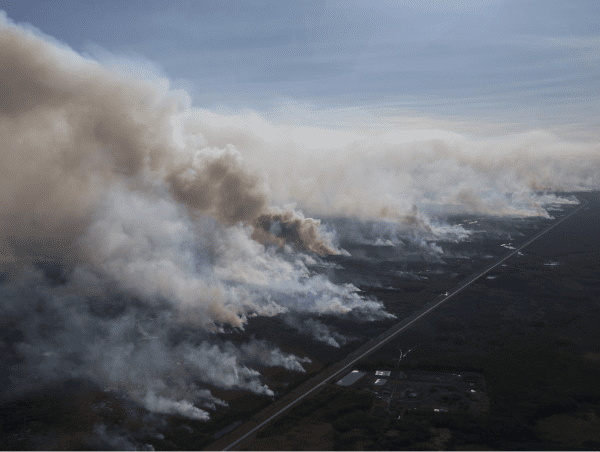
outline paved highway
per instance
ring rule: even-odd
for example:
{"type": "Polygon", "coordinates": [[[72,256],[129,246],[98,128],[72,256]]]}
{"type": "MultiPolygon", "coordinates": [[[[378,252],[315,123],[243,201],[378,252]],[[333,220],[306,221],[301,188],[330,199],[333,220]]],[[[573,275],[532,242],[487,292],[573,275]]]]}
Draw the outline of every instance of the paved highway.
{"type": "Polygon", "coordinates": [[[564,217],[544,229],[532,238],[517,248],[509,252],[483,270],[454,287],[445,294],[436,298],[421,309],[354,351],[341,361],[331,366],[296,389],[271,405],[235,431],[221,440],[212,444],[209,450],[232,450],[242,442],[278,416],[306,397],[322,389],[326,384],[360,360],[372,353],[443,303],[482,277],[527,246],[587,205],[588,203],[585,199],[580,206],[564,217]]]}

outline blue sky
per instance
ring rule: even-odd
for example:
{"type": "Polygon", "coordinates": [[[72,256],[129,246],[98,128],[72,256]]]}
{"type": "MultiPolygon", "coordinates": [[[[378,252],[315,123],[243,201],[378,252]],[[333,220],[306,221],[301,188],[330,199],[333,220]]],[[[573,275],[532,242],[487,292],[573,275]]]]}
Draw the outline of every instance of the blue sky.
{"type": "Polygon", "coordinates": [[[600,2],[596,0],[378,0],[315,1],[215,0],[170,2],[149,0],[108,1],[74,0],[13,1],[0,3],[12,20],[31,25],[80,52],[102,60],[121,55],[168,77],[175,88],[186,88],[196,106],[211,108],[250,108],[265,112],[286,100],[311,103],[319,108],[366,107],[392,112],[400,111],[449,119],[479,118],[488,121],[518,121],[530,128],[559,129],[573,137],[595,135],[600,123],[598,86],[600,81],[600,2]]]}

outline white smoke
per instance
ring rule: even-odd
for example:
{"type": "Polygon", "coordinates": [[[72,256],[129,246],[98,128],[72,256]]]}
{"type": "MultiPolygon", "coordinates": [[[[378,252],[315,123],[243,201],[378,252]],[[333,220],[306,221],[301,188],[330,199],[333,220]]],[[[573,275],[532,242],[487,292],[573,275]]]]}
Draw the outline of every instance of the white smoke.
{"type": "Polygon", "coordinates": [[[209,413],[198,408],[189,402],[185,400],[178,401],[165,398],[158,396],[150,390],[143,401],[145,407],[152,412],[167,414],[175,414],[195,420],[209,420],[209,413]]]}
{"type": "Polygon", "coordinates": [[[357,238],[374,243],[401,246],[409,242],[435,256],[444,253],[438,242],[468,240],[470,231],[436,218],[449,212],[474,212],[493,215],[550,217],[547,208],[571,204],[577,201],[544,192],[554,190],[587,190],[599,187],[598,153],[592,145],[563,142],[551,133],[536,131],[499,140],[469,138],[458,132],[400,130],[407,125],[420,127],[408,118],[322,126],[285,124],[250,111],[238,116],[219,114],[191,106],[184,94],[169,92],[168,87],[124,78],[27,27],[13,25],[0,11],[0,131],[3,163],[0,169],[0,263],[6,280],[0,287],[1,328],[14,332],[6,348],[9,365],[1,370],[4,395],[17,395],[46,383],[72,378],[90,378],[105,387],[122,391],[151,410],[202,419],[223,403],[204,386],[241,389],[267,396],[275,394],[253,365],[279,366],[302,373],[307,359],[288,354],[260,340],[237,346],[220,340],[217,334],[228,328],[244,329],[249,317],[284,315],[284,321],[298,331],[337,348],[349,339],[309,315],[349,315],[366,321],[393,318],[379,301],[364,298],[353,284],[337,284],[308,268],[322,255],[349,254],[338,246],[349,234],[308,215],[349,218],[375,225],[369,234],[358,226],[357,238]],[[53,266],[62,272],[60,278],[47,276],[34,265],[53,266]],[[436,217],[425,215],[424,207],[436,212],[436,217]]]}
{"type": "MultiPolygon", "coordinates": [[[[271,367],[278,366],[290,370],[298,372],[305,373],[302,363],[309,363],[313,362],[308,357],[300,358],[294,355],[287,355],[277,348],[273,349],[266,341],[261,341],[255,340],[251,342],[242,344],[238,353],[241,352],[240,359],[251,361],[255,361],[271,367]]],[[[234,348],[233,350],[238,350],[234,348]]]]}
{"type": "Polygon", "coordinates": [[[221,350],[218,345],[209,345],[204,343],[199,347],[188,350],[184,357],[186,363],[194,367],[201,379],[217,386],[229,388],[234,387],[251,391],[255,393],[269,396],[273,396],[274,392],[265,385],[260,382],[260,376],[259,372],[239,364],[239,359],[236,354],[221,350]]]}
{"type": "Polygon", "coordinates": [[[309,318],[304,320],[291,315],[285,315],[283,319],[285,323],[301,333],[311,336],[314,340],[325,343],[330,346],[337,348],[347,343],[348,339],[323,323],[315,319],[309,318]]]}
{"type": "Polygon", "coordinates": [[[140,444],[127,432],[122,430],[116,431],[112,431],[103,424],[97,424],[94,428],[94,437],[89,440],[89,445],[95,447],[99,450],[134,450],[153,451],[155,450],[153,446],[149,444],[140,444]]]}
{"type": "MultiPolygon", "coordinates": [[[[558,204],[567,204],[573,201],[547,192],[589,190],[600,188],[600,173],[598,169],[598,143],[567,142],[550,131],[531,131],[509,136],[479,137],[459,131],[467,129],[464,124],[409,117],[376,117],[366,110],[338,110],[335,120],[327,125],[312,126],[279,122],[275,113],[269,118],[252,112],[225,115],[198,109],[189,109],[182,120],[183,128],[202,133],[203,139],[223,143],[225,139],[237,146],[253,165],[267,173],[274,200],[281,202],[294,202],[300,209],[313,215],[402,223],[411,215],[415,205],[440,215],[463,212],[505,216],[548,216],[547,207],[558,204]],[[456,130],[443,131],[440,127],[456,130]]],[[[315,117],[331,115],[331,111],[299,110],[297,116],[315,117]]]]}

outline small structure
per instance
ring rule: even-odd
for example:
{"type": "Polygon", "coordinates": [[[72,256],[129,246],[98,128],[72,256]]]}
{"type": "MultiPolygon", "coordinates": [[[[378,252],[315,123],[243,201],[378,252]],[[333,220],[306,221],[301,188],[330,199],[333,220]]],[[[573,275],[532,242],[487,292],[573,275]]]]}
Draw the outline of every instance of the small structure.
{"type": "Polygon", "coordinates": [[[355,383],[361,378],[365,375],[365,372],[361,372],[357,370],[353,370],[353,371],[337,382],[337,385],[344,386],[349,386],[355,383]]]}
{"type": "Polygon", "coordinates": [[[378,375],[386,371],[376,371],[354,383],[353,388],[375,394],[374,416],[397,418],[402,413],[409,411],[420,410],[424,413],[438,414],[443,413],[486,413],[489,409],[489,400],[486,394],[485,381],[482,375],[472,372],[463,372],[445,373],[407,370],[403,371],[390,371],[389,375],[378,375]]]}
{"type": "Polygon", "coordinates": [[[381,376],[390,377],[391,373],[391,371],[385,371],[377,370],[375,373],[376,376],[381,376]]]}

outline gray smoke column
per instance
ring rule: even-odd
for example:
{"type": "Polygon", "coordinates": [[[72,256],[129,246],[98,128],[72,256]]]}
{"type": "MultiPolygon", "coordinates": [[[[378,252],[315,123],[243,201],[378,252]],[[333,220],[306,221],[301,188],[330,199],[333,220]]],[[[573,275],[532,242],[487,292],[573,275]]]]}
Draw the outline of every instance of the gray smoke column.
{"type": "Polygon", "coordinates": [[[550,217],[549,210],[558,206],[572,204],[574,199],[548,192],[596,190],[600,187],[600,145],[596,131],[588,131],[586,135],[576,140],[561,136],[558,130],[527,130],[525,125],[488,123],[474,119],[453,122],[420,117],[414,112],[387,113],[384,109],[350,108],[324,109],[287,102],[268,113],[244,112],[217,113],[195,107],[186,113],[190,130],[202,130],[202,137],[210,142],[234,144],[248,161],[267,174],[272,197],[279,205],[293,203],[306,214],[325,220],[332,217],[355,218],[361,221],[393,221],[404,227],[428,234],[425,224],[432,208],[441,215],[465,213],[513,217],[541,216],[550,217]],[[414,205],[420,209],[422,222],[413,215],[414,205]]]}
{"type": "MultiPolygon", "coordinates": [[[[268,187],[260,177],[248,169],[237,151],[230,146],[224,149],[177,146],[173,122],[180,109],[175,99],[166,97],[150,86],[117,77],[98,65],[43,40],[29,32],[8,24],[3,18],[0,33],[0,127],[3,161],[0,171],[1,210],[2,222],[0,228],[1,260],[8,263],[27,259],[30,249],[43,250],[44,256],[76,261],[81,259],[76,242],[92,222],[105,189],[121,183],[128,190],[142,192],[152,196],[158,182],[163,181],[174,197],[192,211],[210,215],[228,226],[242,221],[252,225],[272,215],[268,187]]],[[[315,252],[336,253],[319,236],[313,221],[295,216],[293,212],[277,213],[293,219],[293,227],[299,231],[294,237],[295,244],[315,252]]]]}
{"type": "Polygon", "coordinates": [[[279,227],[278,235],[269,234],[270,238],[275,241],[279,238],[279,243],[283,244],[285,240],[295,244],[300,247],[317,254],[324,255],[330,255],[339,254],[339,252],[323,240],[319,231],[320,221],[312,218],[306,218],[300,213],[290,209],[285,210],[275,207],[271,207],[268,212],[260,215],[255,222],[257,229],[253,237],[260,240],[263,236],[264,232],[273,230],[274,224],[279,227]]]}
{"type": "Polygon", "coordinates": [[[342,345],[345,345],[349,339],[333,330],[321,322],[317,320],[310,318],[303,320],[289,315],[283,316],[283,321],[288,325],[296,330],[306,334],[312,336],[314,340],[325,343],[333,347],[338,348],[342,345]]]}
{"type": "Polygon", "coordinates": [[[225,402],[212,396],[209,386],[247,390],[267,397],[274,394],[255,367],[278,366],[300,373],[309,359],[288,354],[265,342],[255,340],[239,345],[221,342],[217,334],[227,328],[243,328],[250,315],[272,316],[287,312],[345,314],[357,310],[372,312],[372,318],[389,318],[380,302],[362,299],[353,285],[338,285],[308,270],[296,248],[320,254],[339,253],[318,221],[289,208],[274,207],[266,177],[242,156],[242,150],[216,140],[198,139],[179,125],[184,105],[154,85],[120,77],[32,29],[14,25],[0,12],[0,127],[2,162],[0,169],[0,330],[4,357],[0,369],[0,396],[9,397],[71,378],[89,378],[107,390],[120,390],[151,411],[203,419],[225,402]]]}
{"type": "Polygon", "coordinates": [[[208,213],[224,224],[234,225],[239,222],[248,222],[256,228],[253,238],[263,243],[269,241],[281,245],[287,241],[296,245],[300,248],[323,255],[339,254],[337,250],[325,242],[319,233],[319,220],[307,218],[291,209],[283,209],[269,206],[268,186],[243,161],[240,154],[230,145],[223,150],[206,148],[196,153],[192,161],[185,165],[174,170],[167,178],[175,197],[192,209],[208,213]],[[281,236],[274,236],[268,232],[275,221],[287,229],[281,236]]]}

